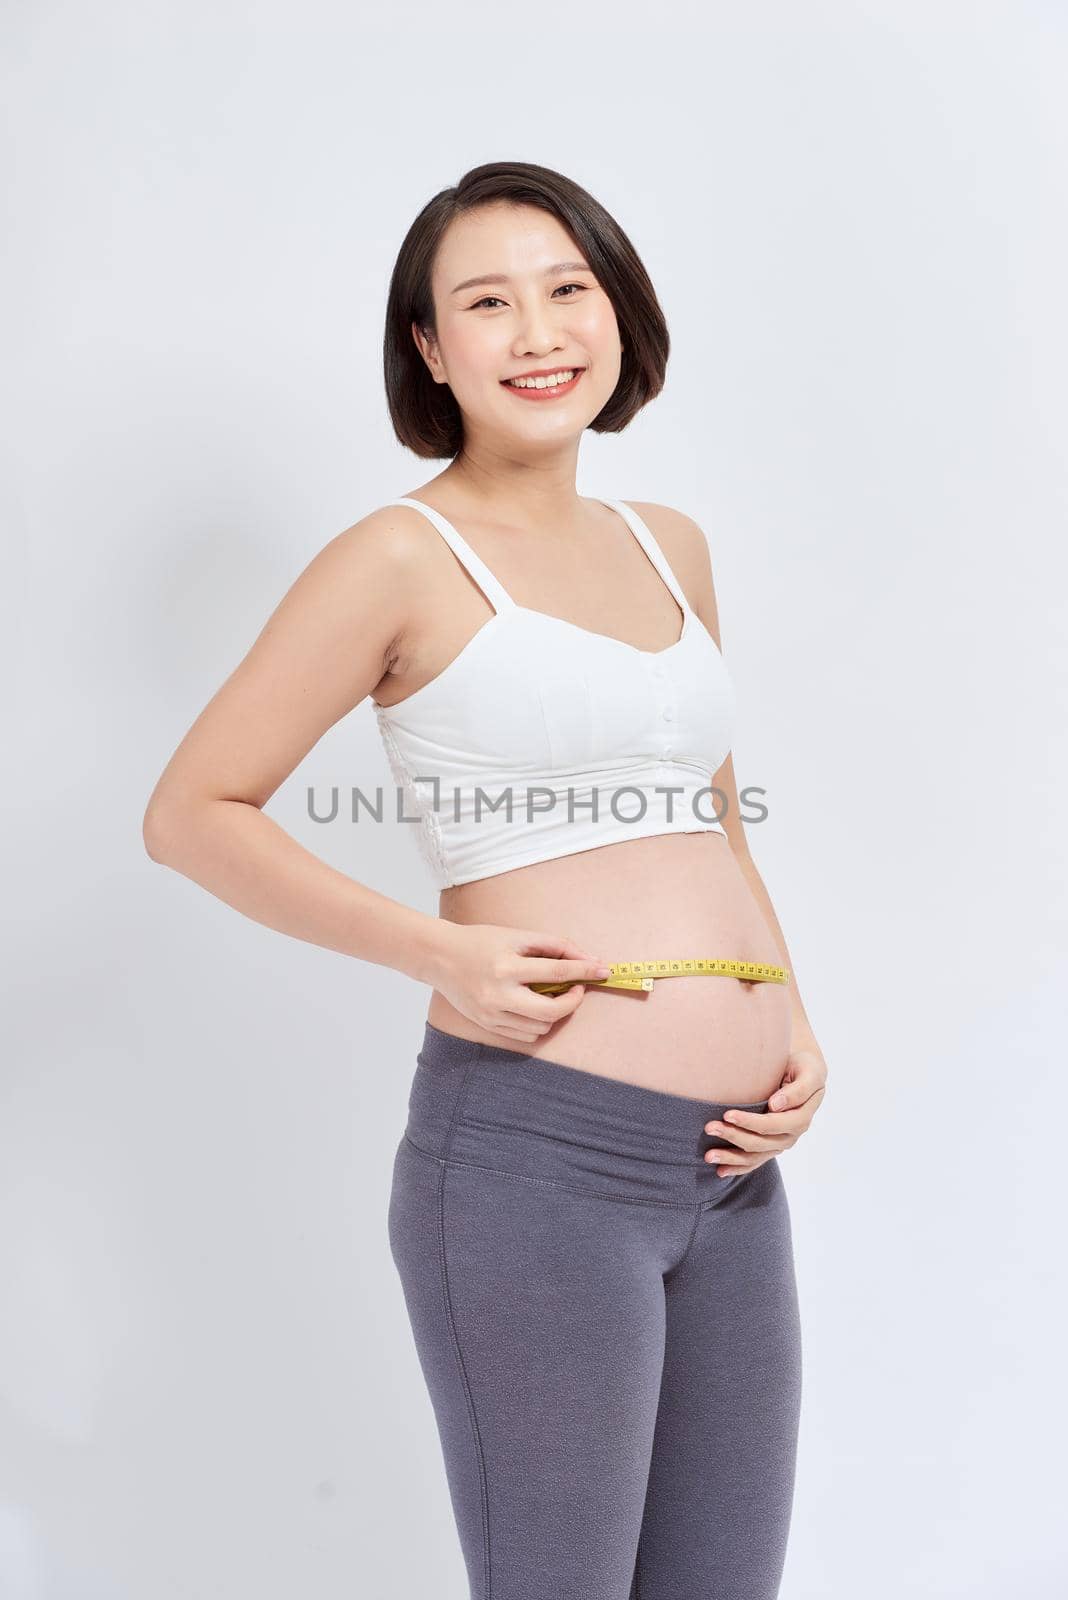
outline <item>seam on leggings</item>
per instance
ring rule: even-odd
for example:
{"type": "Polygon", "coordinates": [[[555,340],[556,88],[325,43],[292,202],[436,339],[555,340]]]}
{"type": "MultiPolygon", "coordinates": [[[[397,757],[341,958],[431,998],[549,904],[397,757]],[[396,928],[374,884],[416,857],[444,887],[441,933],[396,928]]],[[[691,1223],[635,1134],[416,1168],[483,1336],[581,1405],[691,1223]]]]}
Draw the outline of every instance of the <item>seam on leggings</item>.
{"type": "Polygon", "coordinates": [[[662,1200],[646,1197],[624,1196],[558,1180],[554,1180],[515,1172],[451,1158],[445,1159],[429,1152],[419,1146],[405,1133],[405,1138],[412,1149],[425,1158],[443,1167],[464,1168],[503,1177],[510,1180],[565,1190],[616,1203],[659,1206],[686,1210],[694,1202],[662,1200]]]}
{"type": "Polygon", "coordinates": [[[694,1203],[694,1215],[690,1233],[683,1251],[675,1266],[665,1273],[663,1279],[665,1286],[670,1283],[683,1264],[693,1243],[697,1230],[699,1218],[703,1208],[698,1203],[694,1203]]]}
{"type": "MultiPolygon", "coordinates": [[[[463,1359],[450,1295],[445,1244],[445,1183],[449,1167],[448,1160],[442,1160],[438,1185],[438,1224],[439,1258],[445,1313],[450,1332],[468,1407],[478,1468],[483,1545],[483,1595],[479,1600],[491,1600],[491,1582],[487,1479],[484,1455],[471,1386],[463,1359]]],[[[467,1080],[477,1060],[477,1053],[476,1060],[467,1069],[448,1127],[445,1147],[447,1152],[451,1142],[457,1107],[462,1099],[467,1080]]],[[[476,1051],[481,1053],[481,1044],[476,1051]]]]}

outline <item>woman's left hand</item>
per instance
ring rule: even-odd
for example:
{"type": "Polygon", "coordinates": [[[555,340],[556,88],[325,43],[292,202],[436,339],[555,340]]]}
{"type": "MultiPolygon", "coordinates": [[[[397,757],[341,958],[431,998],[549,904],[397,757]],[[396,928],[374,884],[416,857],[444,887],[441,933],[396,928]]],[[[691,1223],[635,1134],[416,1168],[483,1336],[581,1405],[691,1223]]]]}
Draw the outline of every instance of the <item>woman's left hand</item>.
{"type": "Polygon", "coordinates": [[[769,1099],[769,1108],[765,1113],[731,1108],[724,1113],[724,1119],[705,1124],[705,1132],[729,1139],[740,1148],[736,1151],[720,1148],[705,1153],[706,1163],[717,1165],[720,1178],[753,1170],[792,1146],[809,1127],[825,1095],[827,1068],[822,1052],[813,1042],[792,1050],[788,1058],[781,1085],[769,1099]]]}

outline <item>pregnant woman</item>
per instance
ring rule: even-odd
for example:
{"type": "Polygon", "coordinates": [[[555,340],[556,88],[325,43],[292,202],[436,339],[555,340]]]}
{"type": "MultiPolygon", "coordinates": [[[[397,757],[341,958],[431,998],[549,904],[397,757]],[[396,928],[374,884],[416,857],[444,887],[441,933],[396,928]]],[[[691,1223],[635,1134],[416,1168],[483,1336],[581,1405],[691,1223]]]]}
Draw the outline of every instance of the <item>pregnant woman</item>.
{"type": "Polygon", "coordinates": [[[801,1341],[787,1199],[777,1157],[804,1133],[825,1093],[826,1066],[803,1009],[779,924],[746,844],[730,754],[737,702],[722,656],[708,545],[691,518],[661,505],[579,497],[575,470],[583,431],[618,433],[662,387],[669,345],[662,309],[632,244],[600,204],[563,175],[525,163],[480,166],[426,204],[406,235],[389,285],[385,381],[396,436],[420,458],[448,460],[442,473],[346,529],[317,554],[172,757],[145,812],[147,849],[261,923],[405,973],[433,989],[392,1176],[388,1236],[437,1424],[473,1600],[771,1600],[779,1591],[790,1521],[801,1391],[801,1341]],[[262,813],[264,803],[330,726],[369,695],[400,794],[441,893],[437,918],[379,895],[320,862],[262,813]]]}

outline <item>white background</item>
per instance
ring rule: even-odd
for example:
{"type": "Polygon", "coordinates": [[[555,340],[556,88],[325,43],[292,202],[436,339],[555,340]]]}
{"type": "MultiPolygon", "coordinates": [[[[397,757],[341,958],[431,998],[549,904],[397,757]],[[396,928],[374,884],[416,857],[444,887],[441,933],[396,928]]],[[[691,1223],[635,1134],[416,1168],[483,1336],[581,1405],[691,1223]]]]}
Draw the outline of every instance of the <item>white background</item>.
{"type": "MultiPolygon", "coordinates": [[[[385,1235],[388,1181],[429,993],[406,977],[269,932],[144,854],[140,819],[162,765],[303,566],[336,532],[440,471],[395,443],[385,408],[380,352],[387,281],[404,231],[429,197],[484,160],[527,159],[566,171],[615,213],[652,273],[674,340],[665,393],[621,435],[585,438],[580,492],[678,505],[708,533],[727,661],[740,692],[737,781],[765,787],[771,817],[749,833],[831,1072],[827,1099],[810,1132],[785,1158],[805,1334],[804,1410],[784,1600],[1053,1600],[1068,1588],[1064,1516],[1064,1033],[1068,857],[1059,787],[1066,769],[1066,188],[1068,12],[1049,4],[830,3],[519,9],[391,4],[368,23],[351,4],[19,3],[3,22],[6,413],[3,426],[4,1034],[0,1105],[0,1590],[8,1600],[261,1600],[468,1593],[435,1430],[385,1235]]],[[[437,909],[410,829],[312,823],[306,789],[389,782],[368,702],[330,732],[268,805],[269,813],[333,864],[406,904],[437,909]]]]}

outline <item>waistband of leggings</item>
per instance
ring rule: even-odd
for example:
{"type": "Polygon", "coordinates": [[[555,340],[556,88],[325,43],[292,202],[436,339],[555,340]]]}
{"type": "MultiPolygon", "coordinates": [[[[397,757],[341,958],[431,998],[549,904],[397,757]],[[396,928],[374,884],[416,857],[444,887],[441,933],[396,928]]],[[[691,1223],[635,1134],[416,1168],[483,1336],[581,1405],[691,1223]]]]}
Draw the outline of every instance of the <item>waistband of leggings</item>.
{"type": "Polygon", "coordinates": [[[453,1120],[481,1122],[599,1146],[608,1150],[689,1164],[702,1151],[730,1142],[704,1132],[704,1124],[730,1108],[766,1111],[769,1102],[712,1101],[656,1090],[501,1046],[479,1044],[440,1030],[427,1021],[409,1099],[409,1128],[426,1149],[444,1155],[453,1120]]]}

